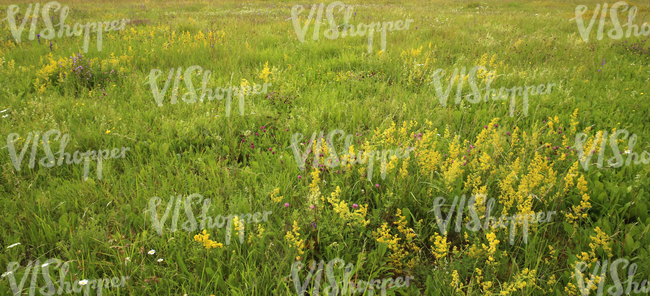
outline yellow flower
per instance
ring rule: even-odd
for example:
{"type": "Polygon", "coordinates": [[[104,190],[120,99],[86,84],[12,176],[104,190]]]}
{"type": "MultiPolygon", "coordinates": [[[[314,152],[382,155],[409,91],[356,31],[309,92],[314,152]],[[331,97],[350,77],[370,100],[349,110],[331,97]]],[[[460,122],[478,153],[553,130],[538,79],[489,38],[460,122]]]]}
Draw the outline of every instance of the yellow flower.
{"type": "Polygon", "coordinates": [[[110,133],[110,130],[108,130],[107,129],[106,134],[110,133]]]}

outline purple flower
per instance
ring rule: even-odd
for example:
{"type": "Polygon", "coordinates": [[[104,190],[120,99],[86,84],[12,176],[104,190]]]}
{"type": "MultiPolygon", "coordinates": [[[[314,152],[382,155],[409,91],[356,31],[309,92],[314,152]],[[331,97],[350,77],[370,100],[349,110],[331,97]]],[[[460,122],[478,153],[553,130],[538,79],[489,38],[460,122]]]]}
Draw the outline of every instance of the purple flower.
{"type": "Polygon", "coordinates": [[[355,209],[359,207],[358,206],[357,204],[353,204],[353,206],[351,206],[355,209]]]}
{"type": "Polygon", "coordinates": [[[379,188],[379,184],[375,184],[375,187],[378,188],[379,188]]]}
{"type": "Polygon", "coordinates": [[[301,179],[302,178],[301,175],[298,175],[298,179],[301,179]]]}
{"type": "MultiPolygon", "coordinates": [[[[315,222],[313,222],[311,223],[312,227],[316,229],[316,225],[315,222]]],[[[312,207],[313,207],[313,206],[312,205],[312,207]]]]}
{"type": "Polygon", "coordinates": [[[284,205],[285,207],[289,207],[290,204],[289,203],[285,203],[284,205]]]}

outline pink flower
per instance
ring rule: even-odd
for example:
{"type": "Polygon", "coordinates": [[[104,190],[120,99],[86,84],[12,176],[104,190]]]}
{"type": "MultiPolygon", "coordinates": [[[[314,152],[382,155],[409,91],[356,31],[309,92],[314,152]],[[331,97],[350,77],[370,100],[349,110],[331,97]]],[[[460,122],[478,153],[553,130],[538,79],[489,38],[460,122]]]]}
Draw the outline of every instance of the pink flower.
{"type": "Polygon", "coordinates": [[[301,175],[298,175],[298,179],[301,179],[301,175]]]}
{"type": "Polygon", "coordinates": [[[309,208],[314,209],[314,205],[313,205],[309,208]]]}
{"type": "Polygon", "coordinates": [[[265,128],[265,126],[261,126],[261,129],[264,130],[265,128]]]}
{"type": "Polygon", "coordinates": [[[359,207],[358,206],[357,204],[353,204],[353,206],[351,206],[355,209],[359,207]]]}
{"type": "Polygon", "coordinates": [[[256,131],[255,135],[258,136],[258,133],[256,131]]]}
{"type": "Polygon", "coordinates": [[[284,205],[285,207],[289,207],[289,203],[285,203],[284,205]]]}
{"type": "Polygon", "coordinates": [[[269,148],[269,151],[272,151],[272,148],[269,148]]]}

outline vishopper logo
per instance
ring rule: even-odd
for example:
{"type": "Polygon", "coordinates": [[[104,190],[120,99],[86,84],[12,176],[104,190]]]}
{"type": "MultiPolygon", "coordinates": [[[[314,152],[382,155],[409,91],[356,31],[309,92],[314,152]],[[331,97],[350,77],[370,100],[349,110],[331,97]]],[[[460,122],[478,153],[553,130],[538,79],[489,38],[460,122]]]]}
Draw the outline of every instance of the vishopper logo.
{"type": "Polygon", "coordinates": [[[273,213],[270,211],[264,211],[263,216],[260,212],[235,215],[229,215],[226,217],[219,215],[213,218],[207,215],[211,205],[211,199],[204,199],[202,194],[194,193],[184,197],[181,195],[175,196],[171,196],[164,213],[160,219],[156,208],[161,204],[162,200],[158,197],[152,197],[149,201],[149,211],[151,218],[153,228],[157,231],[159,235],[163,235],[163,228],[166,221],[174,204],[174,200],[176,200],[171,226],[171,232],[176,232],[178,223],[180,207],[182,203],[188,220],[181,225],[187,232],[192,232],[198,229],[202,230],[204,229],[221,228],[226,224],[225,230],[226,232],[225,244],[229,246],[232,227],[232,221],[237,217],[240,243],[244,243],[244,224],[267,222],[267,216],[273,213]],[[196,204],[202,204],[201,219],[200,224],[198,224],[191,207],[192,201],[196,204]]]}
{"type": "MultiPolygon", "coordinates": [[[[629,136],[630,133],[624,129],[620,129],[610,136],[609,143],[614,155],[607,161],[610,167],[618,168],[624,165],[629,166],[634,159],[634,164],[638,164],[642,162],[644,164],[650,163],[650,153],[644,150],[640,158],[639,154],[633,151],[637,141],[636,133],[629,136]],[[621,133],[625,135],[621,140],[628,138],[628,150],[624,151],[620,151],[618,147],[618,137],[621,133]],[[627,159],[623,158],[622,154],[627,154],[627,159]]],[[[580,163],[585,171],[588,171],[591,158],[595,152],[599,142],[600,142],[598,162],[596,164],[599,169],[603,166],[603,161],[607,143],[608,131],[599,131],[594,137],[593,141],[588,149],[587,153],[584,152],[585,146],[583,146],[588,136],[584,133],[577,133],[575,139],[575,145],[580,163]]]]}
{"type": "MultiPolygon", "coordinates": [[[[624,294],[629,296],[633,291],[635,294],[642,293],[646,293],[650,292],[650,284],[648,283],[648,279],[644,279],[640,284],[633,280],[637,270],[637,263],[628,264],[631,262],[626,259],[620,258],[611,263],[610,273],[614,286],[608,288],[608,294],[619,296],[624,294]],[[618,268],[621,263],[625,264],[622,267],[623,271],[628,268],[627,279],[624,286],[618,273],[618,268]]],[[[606,275],[608,260],[604,260],[601,265],[601,261],[597,261],[591,276],[589,280],[585,282],[583,278],[583,272],[592,265],[591,263],[579,262],[575,263],[575,271],[574,275],[579,289],[582,296],[586,296],[590,295],[590,291],[596,289],[594,282],[600,269],[599,283],[597,280],[597,296],[603,295],[604,284],[606,279],[606,275]]]]}
{"type": "MultiPolygon", "coordinates": [[[[36,36],[40,44],[40,37],[49,41],[55,37],[62,38],[65,29],[67,37],[74,35],[79,37],[85,29],[83,51],[87,54],[90,37],[90,30],[97,33],[97,48],[100,53],[102,50],[102,32],[115,31],[124,29],[126,23],[131,21],[127,19],[121,19],[121,26],[119,21],[115,20],[111,22],[90,22],[85,25],[81,25],[76,22],[72,28],[74,31],[70,32],[71,26],[64,24],[69,12],[69,7],[65,6],[61,9],[61,4],[55,1],[51,1],[44,5],[42,9],[42,19],[46,27],[36,36]],[[58,25],[59,29],[57,35],[56,33],[49,13],[53,7],[55,12],[61,10],[60,15],[60,21],[58,25]]],[[[29,40],[34,40],[35,36],[37,20],[40,7],[40,3],[36,3],[32,12],[32,4],[29,4],[25,13],[21,24],[17,28],[15,19],[20,9],[18,5],[10,5],[7,10],[7,18],[1,20],[8,20],[12,34],[18,44],[21,42],[21,36],[28,18],[31,16],[32,20],[29,36],[29,40]]]]}
{"type": "MultiPolygon", "coordinates": [[[[323,287],[323,295],[328,295],[332,296],[339,295],[355,295],[358,293],[371,296],[375,294],[375,290],[381,290],[381,296],[386,296],[386,289],[395,289],[410,285],[410,281],[414,278],[408,275],[405,280],[401,277],[394,278],[374,279],[350,281],[351,276],[355,265],[349,262],[346,266],[343,259],[337,258],[330,261],[326,267],[326,275],[329,285],[323,287]],[[342,283],[339,286],[334,275],[334,268],[342,269],[345,265],[345,270],[342,283]],[[338,262],[340,265],[335,267],[338,262]]],[[[297,261],[292,264],[291,275],[296,291],[297,295],[302,296],[307,290],[312,277],[314,278],[313,295],[319,295],[320,285],[325,261],[321,260],[314,276],[316,262],[312,261],[308,274],[302,282],[299,277],[298,272],[306,266],[301,261],[297,261]]]]}
{"type": "Polygon", "coordinates": [[[446,72],[442,69],[437,69],[432,76],[432,80],[429,84],[434,84],[436,95],[442,107],[446,107],[448,99],[453,87],[454,82],[458,81],[455,102],[456,105],[460,104],[464,97],[469,103],[476,104],[483,101],[487,103],[490,98],[494,101],[507,100],[510,96],[510,117],[514,116],[517,91],[519,96],[523,96],[523,106],[524,116],[528,115],[529,100],[528,99],[529,95],[542,95],[551,93],[552,87],[556,85],[555,83],[541,84],[537,86],[517,86],[510,89],[501,86],[497,96],[497,90],[489,88],[496,78],[494,71],[487,72],[487,69],[483,66],[476,66],[471,69],[466,77],[466,68],[462,67],[459,75],[458,68],[455,68],[453,73],[450,78],[448,86],[444,92],[440,81],[444,76],[446,72]],[[477,73],[481,75],[485,75],[486,85],[485,89],[479,89],[476,82],[477,73]],[[464,82],[467,78],[472,93],[461,97],[464,82]],[[485,90],[485,96],[481,95],[481,90],[485,90]]]}
{"type": "Polygon", "coordinates": [[[85,280],[75,280],[72,284],[64,280],[70,269],[68,261],[61,265],[62,261],[58,259],[55,258],[47,260],[42,266],[37,258],[35,262],[29,261],[19,285],[15,280],[16,273],[20,265],[18,262],[10,262],[7,267],[7,272],[2,275],[2,279],[7,276],[14,296],[22,295],[23,287],[30,272],[33,271],[29,291],[30,296],[34,296],[40,267],[42,270],[42,274],[46,284],[40,288],[40,294],[48,296],[74,293],[80,293],[85,288],[85,296],[90,295],[90,289],[96,290],[96,295],[101,296],[104,289],[124,287],[130,276],[121,276],[121,282],[117,277],[100,279],[85,280]],[[55,269],[59,268],[59,278],[58,291],[54,286],[52,279],[49,272],[49,267],[52,263],[56,264],[55,269]]]}
{"type": "MultiPolygon", "coordinates": [[[[352,145],[352,141],[353,135],[347,135],[342,129],[337,129],[332,131],[327,135],[326,144],[329,157],[323,161],[326,166],[330,168],[334,168],[338,166],[345,167],[346,165],[363,164],[367,163],[367,175],[368,181],[372,180],[374,164],[375,161],[381,159],[381,175],[382,179],[386,179],[387,167],[387,162],[393,156],[399,159],[408,158],[409,152],[415,148],[400,149],[402,148],[390,149],[386,149],[381,151],[373,150],[369,152],[359,150],[356,156],[349,152],[352,145]],[[339,161],[339,159],[333,143],[333,138],[335,134],[340,134],[339,140],[345,139],[344,153],[339,161]]],[[[305,150],[302,154],[298,146],[305,144],[300,142],[304,136],[300,133],[293,134],[291,138],[291,147],[293,151],[295,160],[300,170],[305,170],[305,162],[312,151],[312,145],[316,143],[314,150],[314,160],[312,164],[313,168],[318,168],[321,155],[321,150],[323,147],[323,131],[321,131],[317,141],[316,138],[316,132],[313,133],[305,150]]]]}
{"type": "MultiPolygon", "coordinates": [[[[90,159],[97,160],[97,178],[101,181],[103,170],[103,161],[110,159],[124,158],[126,151],[130,151],[130,147],[121,147],[121,153],[119,148],[100,150],[89,150],[83,154],[76,150],[72,155],[64,151],[69,141],[69,134],[64,134],[61,138],[61,132],[54,129],[48,131],[42,135],[42,146],[46,156],[40,159],[39,164],[44,167],[50,168],[55,165],[55,159],[54,154],[59,154],[57,166],[62,166],[65,155],[66,164],[79,164],[85,157],[83,181],[88,180],[90,159]],[[60,139],[59,152],[53,154],[50,145],[50,137],[56,133],[55,142],[60,139]]],[[[20,139],[19,133],[10,133],[7,138],[7,146],[11,160],[16,171],[20,171],[22,162],[27,151],[30,141],[33,141],[29,163],[29,168],[33,169],[35,165],[37,148],[39,143],[40,131],[28,133],[27,138],[19,155],[16,155],[15,142],[20,139]]]]}
{"type": "MultiPolygon", "coordinates": [[[[343,2],[337,1],[327,5],[326,16],[330,29],[324,32],[325,37],[332,40],[336,39],[340,36],[344,39],[348,34],[348,30],[350,30],[349,36],[363,36],[367,34],[368,38],[368,53],[372,53],[374,33],[381,31],[381,47],[382,52],[386,52],[386,44],[387,30],[393,31],[394,30],[408,30],[410,23],[415,21],[412,19],[400,20],[394,23],[392,21],[374,22],[369,25],[362,23],[358,23],[356,31],[353,25],[347,24],[352,16],[352,6],[346,6],[343,2]],[[344,22],[341,26],[337,25],[333,12],[338,5],[340,13],[345,7],[344,22]],[[340,26],[344,29],[340,32],[339,30],[340,26]]],[[[304,43],[307,30],[316,12],[317,4],[313,4],[304,26],[301,26],[301,20],[299,16],[304,9],[303,5],[296,5],[292,7],[291,14],[292,21],[295,31],[300,42],[304,43]]],[[[320,26],[323,15],[324,4],[322,2],[318,7],[318,12],[313,33],[313,40],[315,41],[319,39],[320,26]]]]}
{"type": "MultiPolygon", "coordinates": [[[[204,70],[201,66],[195,65],[187,68],[184,73],[184,82],[188,91],[182,96],[182,100],[188,104],[194,104],[197,100],[203,103],[205,98],[212,102],[214,99],[221,100],[226,96],[226,117],[230,117],[231,105],[231,100],[233,95],[239,99],[239,107],[240,115],[244,115],[244,97],[248,95],[263,94],[267,94],[267,87],[273,84],[265,82],[263,87],[256,83],[252,88],[245,79],[241,87],[229,87],[225,88],[219,87],[213,90],[206,86],[210,80],[212,73],[210,70],[204,70]],[[200,76],[203,73],[200,96],[198,96],[192,81],[192,73],[197,70],[196,76],[200,76]]],[[[156,104],[160,107],[162,107],[165,94],[169,87],[175,72],[176,72],[171,98],[171,104],[176,104],[178,101],[178,92],[181,79],[182,67],[176,69],[172,68],[171,69],[163,87],[162,91],[159,91],[157,80],[163,72],[158,69],[152,69],[144,85],[150,85],[156,104]]]]}
{"type": "MultiPolygon", "coordinates": [[[[615,40],[620,40],[623,36],[623,30],[618,18],[618,10],[622,7],[621,12],[625,12],[629,8],[628,15],[628,22],[623,26],[627,26],[627,30],[625,34],[626,39],[630,37],[632,33],[632,29],[634,29],[634,35],[638,37],[641,35],[646,36],[650,35],[650,25],[647,23],[643,23],[641,27],[641,31],[639,34],[639,26],[632,23],[637,14],[637,6],[630,7],[625,1],[620,1],[613,4],[609,10],[610,17],[615,28],[608,31],[606,35],[615,40]]],[[[593,12],[589,25],[585,28],[583,16],[588,9],[586,5],[580,5],[575,8],[575,18],[573,18],[569,21],[575,20],[581,37],[586,44],[589,40],[589,36],[595,21],[600,12],[600,20],[596,40],[602,40],[605,21],[607,14],[607,9],[608,5],[606,2],[602,7],[602,11],[599,11],[601,4],[597,4],[593,12]]]]}
{"type": "MultiPolygon", "coordinates": [[[[510,231],[509,240],[511,245],[514,244],[516,224],[523,225],[523,241],[527,245],[529,223],[535,223],[550,222],[552,217],[557,211],[532,213],[524,215],[518,214],[514,214],[510,217],[503,215],[498,219],[491,217],[495,203],[495,198],[490,198],[486,205],[485,223],[482,225],[476,209],[476,203],[484,204],[487,196],[484,194],[478,194],[470,197],[468,204],[471,219],[465,225],[468,230],[475,232],[483,229],[487,231],[490,228],[502,227],[507,228],[508,220],[510,223],[510,231]]],[[[458,204],[455,231],[460,233],[463,217],[463,212],[467,196],[463,195],[458,203],[458,196],[455,197],[445,220],[440,210],[442,206],[446,202],[445,198],[439,197],[434,200],[434,208],[428,212],[434,211],[436,222],[442,235],[446,235],[454,210],[458,204]]]]}

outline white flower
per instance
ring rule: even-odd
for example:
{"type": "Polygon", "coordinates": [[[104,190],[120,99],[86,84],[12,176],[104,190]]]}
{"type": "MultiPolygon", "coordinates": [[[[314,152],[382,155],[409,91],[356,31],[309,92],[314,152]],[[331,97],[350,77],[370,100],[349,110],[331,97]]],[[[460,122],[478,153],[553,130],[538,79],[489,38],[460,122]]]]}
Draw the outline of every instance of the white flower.
{"type": "Polygon", "coordinates": [[[4,273],[1,275],[1,278],[3,278],[13,273],[14,272],[9,271],[4,273]]]}
{"type": "Polygon", "coordinates": [[[163,260],[163,258],[161,258],[156,261],[158,262],[162,262],[163,260]]]}
{"type": "Polygon", "coordinates": [[[130,263],[130,257],[126,257],[125,260],[125,261],[129,261],[130,263]]]}
{"type": "Polygon", "coordinates": [[[16,246],[22,244],[20,243],[17,243],[13,244],[7,247],[7,249],[12,248],[16,246]]]}
{"type": "Polygon", "coordinates": [[[9,116],[9,114],[2,116],[2,118],[5,118],[9,116]]]}
{"type": "Polygon", "coordinates": [[[7,111],[8,109],[9,108],[5,109],[1,111],[0,112],[1,113],[3,113],[7,111]]]}
{"type": "Polygon", "coordinates": [[[155,254],[155,250],[153,249],[149,251],[148,254],[151,255],[155,254]]]}
{"type": "Polygon", "coordinates": [[[630,154],[631,151],[629,149],[625,151],[624,154],[630,154]]]}
{"type": "Polygon", "coordinates": [[[88,282],[88,280],[84,280],[86,279],[79,281],[79,285],[83,286],[87,284],[88,282]]]}
{"type": "Polygon", "coordinates": [[[49,265],[51,263],[44,263],[44,265],[43,263],[41,267],[45,267],[49,265]]]}

